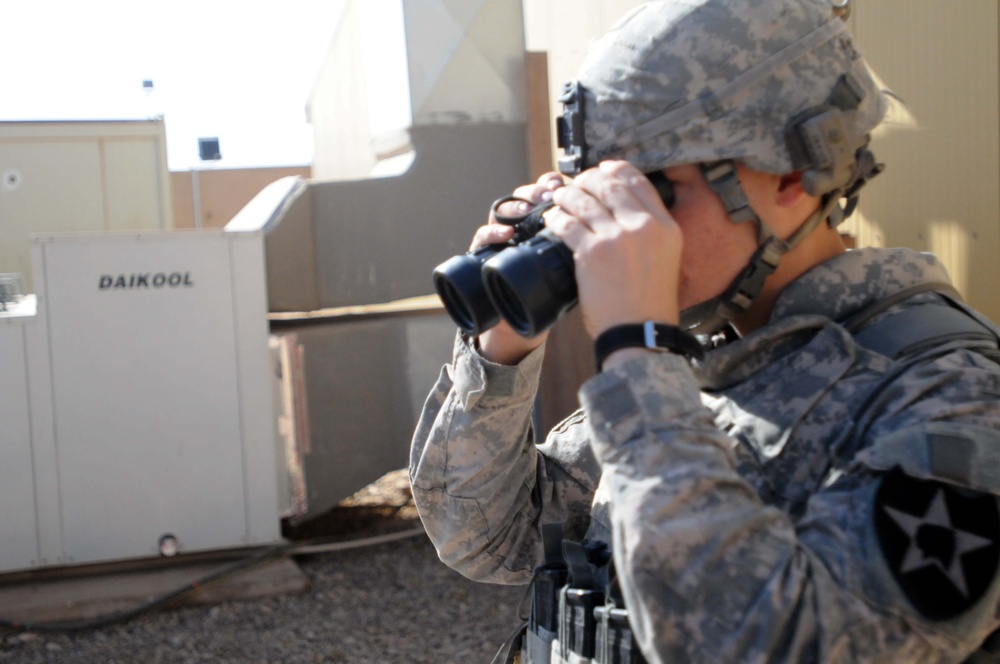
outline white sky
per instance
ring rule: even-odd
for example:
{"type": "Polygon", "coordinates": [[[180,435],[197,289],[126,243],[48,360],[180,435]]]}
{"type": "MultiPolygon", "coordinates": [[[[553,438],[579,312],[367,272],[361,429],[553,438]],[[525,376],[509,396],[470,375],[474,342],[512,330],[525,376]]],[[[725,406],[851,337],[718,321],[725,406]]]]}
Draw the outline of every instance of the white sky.
{"type": "Polygon", "coordinates": [[[223,159],[215,166],[221,168],[309,164],[312,159],[312,135],[305,121],[305,106],[320,65],[332,39],[344,0],[165,0],[155,3],[142,0],[0,0],[0,119],[23,120],[140,118],[163,113],[166,121],[169,169],[182,171],[198,164],[197,137],[219,137],[223,159]],[[142,80],[152,80],[156,89],[151,97],[142,92],[142,80]]]}

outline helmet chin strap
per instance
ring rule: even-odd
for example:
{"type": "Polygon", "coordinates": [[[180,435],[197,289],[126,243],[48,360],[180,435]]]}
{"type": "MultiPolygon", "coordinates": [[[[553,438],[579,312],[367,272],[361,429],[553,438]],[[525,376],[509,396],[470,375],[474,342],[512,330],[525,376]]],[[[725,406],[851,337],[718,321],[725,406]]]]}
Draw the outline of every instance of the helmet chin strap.
{"type": "MultiPolygon", "coordinates": [[[[758,247],[746,266],[722,294],[681,311],[681,326],[696,335],[712,335],[740,314],[747,310],[762,289],[767,278],[775,272],[782,257],[801,243],[803,239],[825,220],[829,220],[832,228],[844,218],[844,212],[839,205],[839,199],[849,193],[843,188],[831,192],[822,198],[822,205],[786,240],[779,239],[768,224],[761,219],[751,207],[741,184],[733,160],[725,160],[702,165],[702,170],[710,186],[722,201],[732,222],[736,224],[752,221],[758,227],[758,247]]],[[[853,210],[857,197],[857,188],[850,192],[849,210],[853,210]]]]}
{"type": "MultiPolygon", "coordinates": [[[[868,148],[870,137],[854,135],[855,116],[865,95],[865,88],[851,71],[838,80],[826,102],[793,118],[785,135],[793,161],[802,172],[801,184],[806,192],[820,197],[820,207],[788,238],[782,241],[751,207],[739,179],[734,161],[729,159],[703,164],[702,170],[710,186],[722,201],[733,223],[754,222],[758,229],[758,247],[743,270],[722,294],[681,312],[681,325],[696,335],[712,335],[737,316],[748,309],[763,287],[766,280],[775,271],[782,256],[793,249],[824,220],[834,229],[855,209],[861,187],[884,170],[868,148]],[[846,198],[846,205],[842,208],[839,201],[846,198]]],[[[837,9],[849,9],[850,0],[833,0],[837,9]]]]}

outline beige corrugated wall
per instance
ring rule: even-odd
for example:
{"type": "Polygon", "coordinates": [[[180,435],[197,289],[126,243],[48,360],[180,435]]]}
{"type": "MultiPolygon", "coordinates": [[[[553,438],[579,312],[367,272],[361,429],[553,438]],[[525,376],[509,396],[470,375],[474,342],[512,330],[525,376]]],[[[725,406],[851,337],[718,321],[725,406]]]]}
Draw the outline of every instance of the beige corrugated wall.
{"type": "Polygon", "coordinates": [[[870,0],[857,3],[851,19],[859,42],[869,62],[882,79],[903,98],[919,126],[908,130],[885,125],[874,141],[876,155],[887,164],[887,170],[864,194],[853,227],[859,246],[907,246],[936,253],[945,262],[957,287],[971,304],[996,321],[1000,321],[1000,119],[998,31],[998,5],[996,0],[870,0]]]}
{"type": "MultiPolygon", "coordinates": [[[[998,106],[1000,21],[997,0],[857,0],[851,19],[861,49],[886,83],[904,97],[921,128],[883,132],[873,141],[877,156],[888,164],[888,170],[864,193],[860,213],[848,223],[860,246],[899,245],[933,251],[941,257],[968,301],[996,321],[1000,321],[1000,113],[998,106]]],[[[572,77],[590,41],[604,32],[616,19],[641,2],[634,0],[525,0],[524,5],[527,46],[532,51],[548,51],[553,115],[560,111],[556,99],[561,82],[572,77]]]]}

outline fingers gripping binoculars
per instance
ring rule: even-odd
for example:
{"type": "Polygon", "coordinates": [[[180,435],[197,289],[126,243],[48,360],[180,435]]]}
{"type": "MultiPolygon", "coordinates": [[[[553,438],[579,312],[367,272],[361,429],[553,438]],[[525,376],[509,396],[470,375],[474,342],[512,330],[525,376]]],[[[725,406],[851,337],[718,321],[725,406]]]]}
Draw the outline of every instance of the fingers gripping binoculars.
{"type": "MultiPolygon", "coordinates": [[[[485,246],[461,255],[455,256],[437,266],[433,273],[434,286],[449,315],[464,333],[475,336],[495,326],[502,318],[520,335],[531,338],[546,330],[577,303],[577,288],[572,251],[556,236],[545,228],[544,213],[553,207],[552,203],[541,204],[520,217],[499,214],[503,203],[522,200],[511,195],[497,200],[492,207],[494,217],[498,222],[514,226],[515,234],[507,243],[485,246]]],[[[647,175],[668,208],[674,203],[673,186],[660,170],[647,175]]]]}

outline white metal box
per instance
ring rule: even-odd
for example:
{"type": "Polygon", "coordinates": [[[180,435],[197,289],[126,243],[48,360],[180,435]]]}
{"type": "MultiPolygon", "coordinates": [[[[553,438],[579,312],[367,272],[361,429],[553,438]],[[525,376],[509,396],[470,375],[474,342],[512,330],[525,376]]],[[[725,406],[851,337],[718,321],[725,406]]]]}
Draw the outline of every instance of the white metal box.
{"type": "Polygon", "coordinates": [[[0,351],[17,379],[4,387],[1,463],[3,505],[17,504],[18,516],[0,512],[0,571],[30,566],[84,563],[158,554],[160,537],[174,535],[182,552],[235,547],[280,540],[278,474],[282,466],[269,356],[263,246],[261,234],[215,232],[70,235],[36,238],[31,242],[38,298],[37,314],[0,326],[0,351]],[[29,453],[25,451],[25,430],[30,437],[29,453]]]}

